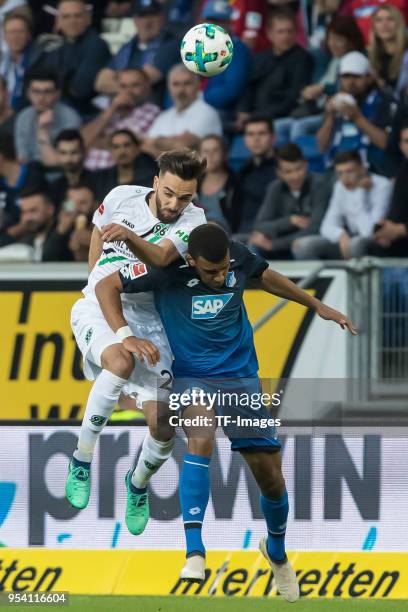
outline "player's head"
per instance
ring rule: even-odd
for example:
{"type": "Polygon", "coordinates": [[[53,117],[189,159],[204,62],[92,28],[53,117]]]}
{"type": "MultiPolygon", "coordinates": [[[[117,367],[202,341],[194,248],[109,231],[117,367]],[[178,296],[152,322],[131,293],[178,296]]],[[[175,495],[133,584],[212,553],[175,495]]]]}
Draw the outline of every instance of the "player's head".
{"type": "Polygon", "coordinates": [[[197,227],[190,233],[187,253],[186,258],[190,266],[195,267],[197,273],[203,283],[210,287],[219,288],[223,286],[230,266],[230,241],[228,236],[222,228],[214,223],[207,223],[197,227]]]}
{"type": "Polygon", "coordinates": [[[159,173],[154,179],[154,183],[153,187],[155,191],[156,203],[157,210],[156,215],[161,222],[166,223],[174,223],[192,199],[197,190],[198,183],[206,167],[206,160],[201,158],[195,151],[185,148],[183,149],[169,151],[161,154],[157,160],[159,169],[159,173]]]}

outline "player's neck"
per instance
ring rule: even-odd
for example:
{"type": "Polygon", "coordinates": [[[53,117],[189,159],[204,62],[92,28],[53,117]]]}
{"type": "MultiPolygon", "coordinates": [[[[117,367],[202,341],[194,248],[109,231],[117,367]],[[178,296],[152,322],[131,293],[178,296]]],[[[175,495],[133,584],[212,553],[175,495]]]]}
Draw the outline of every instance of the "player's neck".
{"type": "Polygon", "coordinates": [[[149,207],[152,214],[156,217],[157,217],[157,210],[156,197],[156,193],[157,192],[153,191],[148,194],[147,201],[149,207]]]}

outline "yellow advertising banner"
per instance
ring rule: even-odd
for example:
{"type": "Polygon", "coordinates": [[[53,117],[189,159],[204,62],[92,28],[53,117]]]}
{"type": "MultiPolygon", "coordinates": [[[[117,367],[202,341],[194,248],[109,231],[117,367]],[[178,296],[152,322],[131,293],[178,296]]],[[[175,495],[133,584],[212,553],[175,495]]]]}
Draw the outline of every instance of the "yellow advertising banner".
{"type": "MultiPolygon", "coordinates": [[[[232,597],[277,596],[271,571],[263,557],[257,551],[208,551],[205,582],[198,584],[188,584],[179,580],[179,572],[185,560],[184,551],[136,550],[109,550],[101,551],[79,550],[19,549],[2,548],[0,552],[0,588],[5,591],[67,591],[73,594],[157,595],[222,596],[232,597]]],[[[291,552],[289,557],[297,573],[301,595],[308,598],[408,599],[408,553],[342,552],[291,552]]]]}
{"type": "MultiPolygon", "coordinates": [[[[83,282],[73,281],[33,281],[25,283],[19,290],[14,282],[11,289],[7,289],[10,283],[1,282],[0,289],[0,336],[2,340],[2,349],[0,353],[0,392],[3,399],[0,405],[0,420],[63,419],[81,420],[91,384],[83,378],[81,355],[76,345],[70,326],[70,312],[75,301],[81,296],[80,291],[83,282]]],[[[306,309],[296,304],[290,303],[255,333],[255,342],[259,360],[261,378],[278,380],[291,372],[289,366],[300,348],[305,328],[310,324],[312,318],[306,309]]],[[[257,290],[248,290],[244,296],[250,322],[254,323],[277,303],[278,298],[257,290]]]]}

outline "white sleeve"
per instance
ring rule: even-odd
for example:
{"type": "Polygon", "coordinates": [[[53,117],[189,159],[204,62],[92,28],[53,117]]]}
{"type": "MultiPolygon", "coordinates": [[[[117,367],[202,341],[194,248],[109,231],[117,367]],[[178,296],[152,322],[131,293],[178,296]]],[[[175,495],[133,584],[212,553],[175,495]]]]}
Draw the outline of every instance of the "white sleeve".
{"type": "Polygon", "coordinates": [[[172,227],[165,238],[171,240],[179,253],[183,258],[187,250],[188,242],[190,233],[194,228],[207,222],[203,210],[196,208],[193,213],[186,215],[185,219],[181,216],[180,220],[172,227]]]}
{"type": "Polygon", "coordinates": [[[373,234],[374,227],[379,221],[385,218],[389,207],[392,191],[392,183],[385,179],[375,185],[368,191],[362,193],[363,200],[360,213],[357,218],[358,233],[363,237],[369,237],[373,234]]]}
{"type": "Polygon", "coordinates": [[[164,136],[162,125],[163,121],[162,120],[163,115],[164,114],[160,113],[153,122],[149,129],[147,134],[148,138],[158,138],[164,136]]]}
{"type": "Polygon", "coordinates": [[[113,213],[124,199],[123,187],[116,187],[108,193],[99,207],[95,212],[93,216],[93,223],[99,230],[105,225],[111,222],[112,216],[113,213]]]}
{"type": "Polygon", "coordinates": [[[206,108],[208,109],[203,109],[200,115],[192,126],[190,131],[200,138],[203,138],[210,134],[215,134],[221,136],[223,135],[222,124],[218,112],[210,107],[206,108]]]}
{"type": "Polygon", "coordinates": [[[344,217],[341,206],[342,198],[342,191],[340,183],[336,183],[330,200],[329,205],[322,222],[320,229],[320,234],[325,238],[334,244],[338,243],[340,237],[345,230],[344,227],[344,217]]]}

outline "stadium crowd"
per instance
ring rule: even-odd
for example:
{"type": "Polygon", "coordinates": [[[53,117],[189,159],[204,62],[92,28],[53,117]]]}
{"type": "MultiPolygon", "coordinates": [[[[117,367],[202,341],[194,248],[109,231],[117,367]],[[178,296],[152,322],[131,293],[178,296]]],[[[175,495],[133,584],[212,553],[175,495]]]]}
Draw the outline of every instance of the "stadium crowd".
{"type": "Polygon", "coordinates": [[[156,171],[155,158],[163,151],[185,146],[198,149],[207,159],[207,169],[196,196],[207,217],[269,259],[346,259],[370,254],[380,256],[408,256],[408,0],[319,0],[315,1],[255,0],[104,0],[58,0],[45,3],[34,0],[0,0],[0,260],[87,261],[94,210],[113,187],[123,184],[151,185],[156,171]],[[213,22],[228,30],[234,42],[234,58],[227,71],[215,77],[200,80],[180,63],[180,38],[194,23],[213,22]]]}

